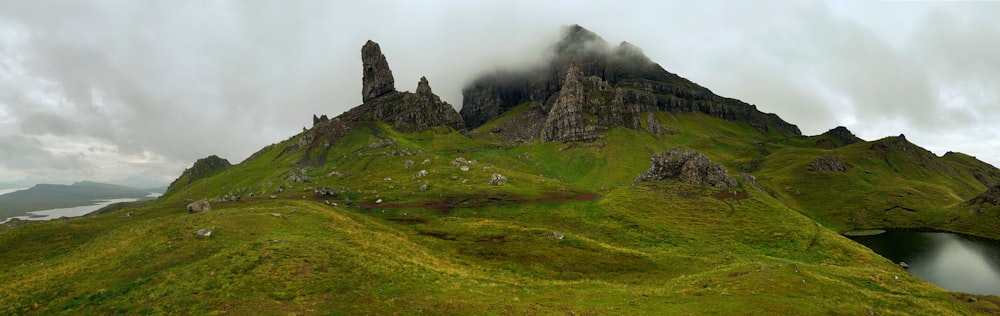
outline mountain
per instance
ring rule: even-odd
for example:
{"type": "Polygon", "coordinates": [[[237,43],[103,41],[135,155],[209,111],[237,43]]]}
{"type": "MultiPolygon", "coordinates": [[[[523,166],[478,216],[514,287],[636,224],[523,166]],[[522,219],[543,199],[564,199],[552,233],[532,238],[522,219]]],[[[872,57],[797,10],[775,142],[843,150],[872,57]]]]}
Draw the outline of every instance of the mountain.
{"type": "Polygon", "coordinates": [[[738,100],[724,98],[661,68],[628,44],[609,49],[594,33],[573,25],[558,40],[548,66],[486,75],[468,85],[461,114],[435,96],[423,78],[414,92],[397,91],[387,58],[373,41],[362,46],[362,104],[334,118],[315,117],[312,128],[262,149],[236,165],[213,155],[193,163],[156,202],[121,205],[92,217],[36,223],[0,232],[0,302],[0,313],[169,314],[317,314],[760,314],[960,315],[1000,313],[1000,297],[948,292],[906,273],[895,263],[840,235],[845,231],[869,228],[937,229],[1000,239],[1000,208],[995,203],[1000,170],[971,156],[953,152],[939,157],[910,142],[902,135],[865,142],[843,127],[815,136],[802,136],[797,127],[738,100]],[[204,199],[212,210],[193,212],[187,205],[204,199]]]}
{"type": "Polygon", "coordinates": [[[90,205],[100,200],[123,198],[147,198],[151,191],[123,186],[85,181],[69,185],[47,184],[38,184],[28,189],[0,195],[0,217],[5,219],[10,217],[24,215],[28,212],[60,208],[90,205]]]}
{"type": "Polygon", "coordinates": [[[545,65],[528,68],[494,72],[478,78],[463,90],[463,106],[461,113],[466,125],[471,129],[488,123],[521,106],[519,113],[494,124],[498,126],[492,132],[520,140],[530,140],[540,137],[544,140],[569,141],[592,140],[598,137],[600,132],[618,126],[639,129],[643,124],[642,114],[656,111],[705,113],[712,116],[745,123],[777,137],[800,136],[800,129],[774,115],[760,112],[754,106],[735,99],[720,97],[709,90],[666,70],[652,61],[638,48],[626,42],[614,47],[605,42],[601,37],[578,25],[564,28],[562,39],[553,47],[552,56],[545,65]]]}

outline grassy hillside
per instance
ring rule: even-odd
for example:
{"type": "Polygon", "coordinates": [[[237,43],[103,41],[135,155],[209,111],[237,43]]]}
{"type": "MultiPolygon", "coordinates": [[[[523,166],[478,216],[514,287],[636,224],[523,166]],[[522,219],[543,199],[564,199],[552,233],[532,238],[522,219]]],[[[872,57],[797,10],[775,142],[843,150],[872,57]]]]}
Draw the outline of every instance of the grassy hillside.
{"type": "Polygon", "coordinates": [[[120,211],[91,218],[40,223],[0,234],[0,264],[8,268],[1,277],[3,313],[192,313],[369,313],[416,312],[479,314],[567,313],[588,314],[669,312],[680,314],[816,314],[834,311],[846,314],[967,314],[992,303],[960,301],[936,287],[909,276],[893,264],[756,191],[748,201],[720,201],[703,187],[665,183],[621,189],[593,201],[543,202],[514,205],[498,203],[455,209],[447,215],[417,208],[394,207],[363,209],[292,200],[226,202],[207,213],[186,214],[183,203],[167,203],[136,210],[128,218],[120,211]],[[197,237],[194,232],[201,227],[214,230],[209,238],[197,237]],[[553,237],[555,231],[565,235],[561,240],[553,237]],[[45,253],[25,253],[29,247],[45,253]]]}
{"type": "Polygon", "coordinates": [[[962,202],[984,191],[991,168],[966,155],[933,156],[898,138],[846,145],[807,137],[791,138],[701,114],[652,113],[675,133],[656,137],[644,131],[616,128],[592,143],[503,143],[478,129],[471,138],[446,128],[401,134],[380,123],[355,129],[328,147],[315,147],[301,134],[265,148],[242,163],[211,171],[198,180],[176,182],[158,202],[128,206],[92,217],[36,223],[0,233],[0,302],[0,313],[143,314],[529,314],[737,314],[958,315],[1000,312],[1000,298],[952,294],[919,279],[838,233],[855,228],[912,227],[945,229],[998,238],[996,208],[971,210],[962,202]],[[725,165],[734,176],[747,171],[758,178],[759,189],[742,181],[736,193],[670,181],[629,185],[638,174],[649,168],[652,153],[677,147],[692,148],[725,165]],[[846,172],[810,171],[812,161],[822,155],[836,155],[851,166],[846,172]],[[195,199],[215,200],[212,211],[189,215],[184,205],[195,199]],[[213,230],[210,238],[195,235],[201,227],[213,230]],[[494,174],[504,175],[502,183],[490,183],[494,174]]]}

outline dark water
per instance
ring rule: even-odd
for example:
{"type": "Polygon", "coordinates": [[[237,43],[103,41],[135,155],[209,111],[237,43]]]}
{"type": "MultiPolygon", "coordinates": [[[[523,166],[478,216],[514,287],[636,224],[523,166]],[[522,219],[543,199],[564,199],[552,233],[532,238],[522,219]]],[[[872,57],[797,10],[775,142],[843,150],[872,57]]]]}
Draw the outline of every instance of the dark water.
{"type": "Polygon", "coordinates": [[[897,263],[901,261],[906,262],[910,267],[907,272],[935,284],[947,290],[977,294],[1000,295],[1000,241],[952,233],[935,232],[889,231],[882,234],[870,236],[854,236],[850,238],[870,248],[877,253],[897,263]]]}

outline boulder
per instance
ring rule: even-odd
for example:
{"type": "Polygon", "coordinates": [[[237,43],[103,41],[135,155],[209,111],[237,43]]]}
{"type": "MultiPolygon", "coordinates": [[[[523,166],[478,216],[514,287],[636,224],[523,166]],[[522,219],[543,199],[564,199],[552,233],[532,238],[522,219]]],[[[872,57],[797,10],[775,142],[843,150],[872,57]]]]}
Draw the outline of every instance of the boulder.
{"type": "Polygon", "coordinates": [[[503,185],[508,179],[504,176],[502,174],[494,173],[496,174],[492,174],[490,181],[490,185],[499,186],[503,185]]]}
{"type": "Polygon", "coordinates": [[[379,44],[369,40],[362,48],[363,78],[363,89],[362,87],[363,102],[365,102],[395,91],[393,76],[385,57],[381,52],[379,44]]]}
{"type": "Polygon", "coordinates": [[[700,185],[707,185],[726,190],[735,188],[737,184],[736,180],[730,176],[727,169],[720,164],[712,162],[702,153],[692,150],[680,148],[676,148],[666,152],[654,153],[651,159],[651,168],[639,175],[632,183],[636,184],[642,182],[677,179],[684,183],[700,185]]]}
{"type": "Polygon", "coordinates": [[[212,233],[212,231],[208,229],[203,228],[201,229],[200,229],[196,232],[197,236],[204,237],[210,237],[212,233]]]}
{"type": "Polygon", "coordinates": [[[211,210],[211,206],[209,202],[204,200],[199,200],[191,203],[187,205],[187,209],[189,213],[197,213],[211,210]]]}

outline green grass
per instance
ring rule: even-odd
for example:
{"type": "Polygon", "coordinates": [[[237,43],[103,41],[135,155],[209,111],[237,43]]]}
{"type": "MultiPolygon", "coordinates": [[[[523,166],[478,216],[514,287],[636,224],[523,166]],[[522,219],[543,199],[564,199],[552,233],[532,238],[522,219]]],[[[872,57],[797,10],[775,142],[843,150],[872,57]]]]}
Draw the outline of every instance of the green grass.
{"type": "Polygon", "coordinates": [[[839,234],[855,228],[925,227],[1000,237],[998,209],[968,207],[962,202],[984,190],[974,174],[991,170],[971,157],[954,155],[932,159],[898,149],[884,157],[871,151],[872,141],[825,150],[814,139],[765,134],[753,127],[698,114],[654,113],[674,134],[655,137],[645,132],[615,127],[595,142],[502,144],[486,135],[469,138],[447,128],[401,134],[380,123],[358,128],[328,149],[324,164],[303,167],[297,163],[319,154],[298,147],[299,135],[268,147],[246,161],[189,184],[175,187],[157,202],[129,205],[92,217],[35,223],[0,233],[0,314],[543,314],[803,314],[958,315],[988,312],[998,299],[985,296],[974,304],[907,274],[896,265],[839,234]],[[652,153],[678,147],[697,149],[735,174],[748,165],[763,189],[740,186],[750,197],[742,200],[718,200],[716,190],[672,181],[629,185],[638,173],[647,170],[652,153]],[[853,167],[846,173],[808,171],[809,164],[816,156],[839,155],[853,167]],[[218,198],[241,194],[242,201],[213,203],[213,211],[189,215],[184,208],[189,200],[218,198]],[[492,173],[504,174],[509,180],[499,187],[488,183],[492,173]],[[334,196],[319,196],[312,191],[323,186],[342,191],[334,196]],[[309,183],[294,183],[287,179],[293,172],[310,177],[309,183]],[[214,230],[210,238],[197,237],[200,227],[214,230]],[[893,204],[918,211],[889,209],[893,204]],[[453,165],[457,158],[476,161],[453,165]]]}

